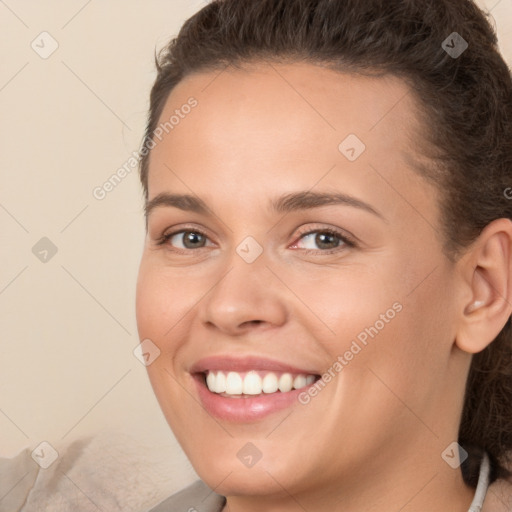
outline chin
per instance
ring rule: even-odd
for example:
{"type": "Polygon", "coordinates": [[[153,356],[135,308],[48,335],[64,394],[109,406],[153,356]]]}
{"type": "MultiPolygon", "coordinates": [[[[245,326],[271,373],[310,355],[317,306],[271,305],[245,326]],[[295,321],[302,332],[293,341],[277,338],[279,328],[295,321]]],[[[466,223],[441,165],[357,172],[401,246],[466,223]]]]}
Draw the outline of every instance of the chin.
{"type": "Polygon", "coordinates": [[[249,469],[243,468],[235,468],[227,464],[218,466],[214,472],[211,468],[204,468],[204,472],[199,468],[195,468],[199,476],[210,488],[215,490],[215,492],[224,496],[237,496],[244,495],[251,496],[288,495],[282,489],[289,489],[296,486],[282,475],[265,467],[258,467],[259,465],[249,469]]]}

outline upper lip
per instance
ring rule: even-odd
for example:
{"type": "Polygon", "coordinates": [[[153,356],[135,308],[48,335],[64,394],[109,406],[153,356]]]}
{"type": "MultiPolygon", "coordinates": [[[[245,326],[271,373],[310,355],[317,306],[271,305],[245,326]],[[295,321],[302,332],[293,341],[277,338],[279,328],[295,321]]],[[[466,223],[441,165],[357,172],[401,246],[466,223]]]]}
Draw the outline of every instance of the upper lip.
{"type": "Polygon", "coordinates": [[[245,372],[253,370],[282,372],[287,373],[313,375],[318,375],[316,371],[303,368],[299,368],[280,361],[259,356],[253,356],[235,357],[231,355],[217,355],[200,359],[191,366],[190,373],[203,373],[209,370],[216,371],[222,370],[224,371],[245,372]]]}

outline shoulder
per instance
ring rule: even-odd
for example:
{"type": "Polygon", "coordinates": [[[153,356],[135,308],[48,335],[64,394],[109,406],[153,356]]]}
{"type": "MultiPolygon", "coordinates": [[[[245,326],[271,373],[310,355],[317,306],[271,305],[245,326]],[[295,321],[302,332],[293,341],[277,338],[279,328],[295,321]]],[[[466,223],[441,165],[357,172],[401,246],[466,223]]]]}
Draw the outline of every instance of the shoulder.
{"type": "Polygon", "coordinates": [[[202,512],[221,512],[225,502],[225,498],[215,493],[203,482],[199,480],[181,491],[171,496],[149,511],[152,512],[202,512]]]}

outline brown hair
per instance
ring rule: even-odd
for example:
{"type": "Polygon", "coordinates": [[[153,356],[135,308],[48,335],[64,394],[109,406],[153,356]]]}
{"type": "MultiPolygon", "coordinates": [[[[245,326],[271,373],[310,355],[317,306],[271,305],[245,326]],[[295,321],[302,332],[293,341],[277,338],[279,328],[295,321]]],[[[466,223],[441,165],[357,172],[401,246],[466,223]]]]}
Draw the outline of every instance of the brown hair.
{"type": "MultiPolygon", "coordinates": [[[[482,11],[470,0],[214,0],[185,22],[178,36],[162,50],[156,60],[158,74],[151,92],[149,117],[143,143],[140,166],[142,184],[147,199],[148,168],[152,138],[168,95],[183,78],[193,72],[221,69],[228,65],[241,66],[251,61],[302,61],[330,67],[341,71],[368,74],[390,74],[402,78],[410,87],[420,108],[424,139],[417,147],[430,157],[432,164],[429,169],[422,169],[422,175],[438,184],[443,222],[442,233],[446,253],[452,260],[475,239],[487,224],[498,218],[512,218],[512,203],[504,192],[512,183],[512,83],[510,71],[498,51],[496,35],[482,11]],[[457,32],[469,45],[460,56],[450,55],[442,46],[443,41],[454,47],[453,32],[457,32]]],[[[491,460],[491,481],[512,476],[507,467],[511,462],[512,440],[512,327],[509,319],[502,331],[487,348],[473,357],[468,378],[458,441],[469,453],[469,459],[461,466],[464,479],[469,486],[476,486],[481,458],[485,449],[491,460]]]]}

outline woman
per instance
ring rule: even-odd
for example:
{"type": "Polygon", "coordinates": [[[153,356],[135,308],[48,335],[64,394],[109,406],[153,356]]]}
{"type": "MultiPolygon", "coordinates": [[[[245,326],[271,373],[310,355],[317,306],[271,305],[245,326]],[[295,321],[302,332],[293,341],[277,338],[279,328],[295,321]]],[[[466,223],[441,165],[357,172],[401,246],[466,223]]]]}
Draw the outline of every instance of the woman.
{"type": "Polygon", "coordinates": [[[497,51],[495,35],[481,11],[470,0],[229,0],[212,2],[185,23],[181,32],[160,55],[140,167],[146,202],[147,236],[136,293],[139,336],[154,348],[155,359],[148,362],[149,378],[167,420],[202,481],[158,506],[154,511],[427,511],[508,510],[503,498],[487,491],[490,483],[507,480],[512,446],[512,272],[512,203],[507,188],[512,186],[512,82],[508,68],[497,51]]]}

